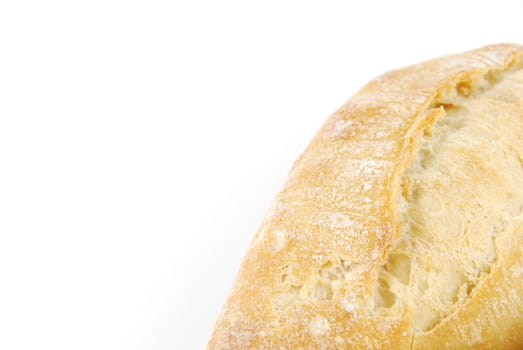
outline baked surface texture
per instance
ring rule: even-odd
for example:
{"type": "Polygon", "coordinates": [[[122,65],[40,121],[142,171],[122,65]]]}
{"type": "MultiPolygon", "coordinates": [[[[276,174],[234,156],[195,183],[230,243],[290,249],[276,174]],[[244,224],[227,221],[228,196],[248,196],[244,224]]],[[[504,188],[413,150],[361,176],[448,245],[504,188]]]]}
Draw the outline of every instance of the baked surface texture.
{"type": "Polygon", "coordinates": [[[456,55],[439,58],[385,74],[371,81],[330,117],[294,165],[285,184],[274,201],[254,238],[244,259],[232,290],[209,340],[208,350],[238,349],[523,349],[523,47],[510,44],[498,44],[456,55]]]}

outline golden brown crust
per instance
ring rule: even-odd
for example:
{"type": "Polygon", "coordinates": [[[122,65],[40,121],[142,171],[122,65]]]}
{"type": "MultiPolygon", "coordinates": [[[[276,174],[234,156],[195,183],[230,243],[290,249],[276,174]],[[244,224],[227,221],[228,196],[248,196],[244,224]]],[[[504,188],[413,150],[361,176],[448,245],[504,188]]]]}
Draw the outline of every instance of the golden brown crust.
{"type": "MultiPolygon", "coordinates": [[[[270,208],[245,257],[233,288],[208,342],[208,350],[229,349],[406,349],[467,348],[469,333],[480,330],[481,336],[473,348],[484,349],[514,349],[523,347],[523,278],[512,276],[523,268],[521,247],[523,243],[522,234],[514,235],[513,244],[508,244],[490,273],[459,308],[428,332],[415,334],[411,309],[407,307],[390,312],[375,313],[374,297],[379,273],[386,262],[393,243],[402,233],[398,205],[401,179],[417,151],[425,130],[444,113],[443,106],[447,97],[461,87],[473,88],[476,81],[488,79],[493,81],[504,72],[521,66],[523,62],[523,47],[502,43],[457,55],[440,58],[388,73],[372,81],[355,95],[328,120],[292,168],[288,180],[270,208]]],[[[523,119],[523,106],[519,104],[517,111],[523,119]]]]}

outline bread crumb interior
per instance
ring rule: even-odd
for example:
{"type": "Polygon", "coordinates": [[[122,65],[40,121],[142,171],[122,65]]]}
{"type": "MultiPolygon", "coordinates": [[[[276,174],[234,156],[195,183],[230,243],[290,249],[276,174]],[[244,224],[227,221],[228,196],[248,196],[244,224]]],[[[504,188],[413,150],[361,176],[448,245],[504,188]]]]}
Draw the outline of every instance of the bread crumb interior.
{"type": "Polygon", "coordinates": [[[375,314],[393,313],[396,308],[409,309],[412,315],[414,329],[416,333],[429,331],[466,301],[473,291],[489,273],[498,259],[500,242],[510,242],[516,223],[521,221],[523,205],[523,116],[518,113],[515,106],[523,106],[523,69],[514,69],[494,79],[490,75],[474,83],[462,82],[431,108],[439,108],[445,112],[430,129],[425,130],[416,155],[402,179],[399,203],[401,223],[401,234],[392,247],[386,263],[379,273],[375,297],[375,314]]]}

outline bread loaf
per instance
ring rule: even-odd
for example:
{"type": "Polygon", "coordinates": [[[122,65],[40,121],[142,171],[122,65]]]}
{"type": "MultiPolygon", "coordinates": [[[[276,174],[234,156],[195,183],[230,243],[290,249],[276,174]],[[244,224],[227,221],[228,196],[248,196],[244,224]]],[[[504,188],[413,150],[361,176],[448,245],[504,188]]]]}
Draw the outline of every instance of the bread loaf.
{"type": "Polygon", "coordinates": [[[523,349],[523,46],[501,44],[433,60],[388,73],[373,80],[332,115],[294,165],[284,186],[271,206],[244,259],[233,288],[208,342],[208,350],[242,349],[523,349]]]}

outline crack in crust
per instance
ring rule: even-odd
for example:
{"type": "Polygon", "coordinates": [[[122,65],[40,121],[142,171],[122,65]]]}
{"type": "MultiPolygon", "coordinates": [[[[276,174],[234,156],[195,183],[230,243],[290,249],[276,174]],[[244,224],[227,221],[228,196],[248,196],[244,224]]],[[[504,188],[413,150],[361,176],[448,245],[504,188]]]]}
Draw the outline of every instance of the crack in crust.
{"type": "Polygon", "coordinates": [[[399,204],[401,223],[401,235],[395,241],[386,261],[379,274],[375,297],[375,314],[384,314],[395,312],[400,308],[408,307],[413,310],[413,327],[416,333],[428,332],[442,322],[464,304],[480,283],[490,274],[498,256],[497,237],[514,234],[514,224],[523,207],[523,172],[521,166],[521,150],[515,152],[513,145],[518,143],[522,126],[522,115],[515,113],[506,113],[502,116],[488,112],[501,100],[512,97],[506,105],[521,103],[519,96],[523,96],[523,70],[514,68],[501,75],[495,75],[490,72],[473,84],[469,81],[457,83],[454,90],[433,104],[432,108],[441,110],[437,121],[427,125],[420,136],[419,147],[409,168],[402,177],[399,204]]]}

